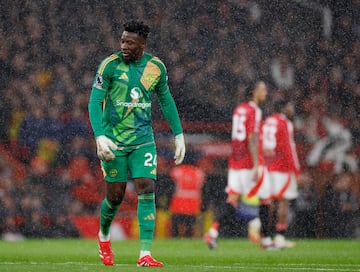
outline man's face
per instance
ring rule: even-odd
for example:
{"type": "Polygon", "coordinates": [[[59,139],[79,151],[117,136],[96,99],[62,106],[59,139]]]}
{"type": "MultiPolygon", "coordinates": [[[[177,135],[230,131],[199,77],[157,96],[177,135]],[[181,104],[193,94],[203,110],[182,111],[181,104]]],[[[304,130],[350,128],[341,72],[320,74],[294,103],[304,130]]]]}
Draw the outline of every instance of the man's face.
{"type": "Polygon", "coordinates": [[[259,105],[263,103],[266,99],[268,93],[266,84],[263,82],[259,82],[254,92],[255,98],[257,100],[259,105]]]}
{"type": "Polygon", "coordinates": [[[293,103],[289,102],[290,103],[287,103],[285,107],[283,113],[284,111],[284,113],[288,119],[292,120],[295,114],[295,107],[293,103]]]}
{"type": "Polygon", "coordinates": [[[121,50],[125,62],[128,63],[138,60],[140,60],[143,54],[143,51],[145,47],[145,39],[137,34],[136,33],[124,31],[121,37],[121,50]]]}

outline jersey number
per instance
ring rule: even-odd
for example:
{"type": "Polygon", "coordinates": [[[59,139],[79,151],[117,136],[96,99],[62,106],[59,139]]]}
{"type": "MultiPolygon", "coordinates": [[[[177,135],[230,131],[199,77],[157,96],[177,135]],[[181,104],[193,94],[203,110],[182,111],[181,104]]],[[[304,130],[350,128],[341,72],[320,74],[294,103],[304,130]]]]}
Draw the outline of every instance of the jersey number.
{"type": "Polygon", "coordinates": [[[151,167],[157,164],[157,155],[153,155],[152,153],[147,153],[143,156],[145,157],[144,166],[149,167],[151,167]]]}
{"type": "Polygon", "coordinates": [[[245,140],[247,135],[245,123],[246,121],[246,116],[242,115],[235,115],[233,119],[232,138],[234,140],[243,141],[245,140]]]}
{"type": "Polygon", "coordinates": [[[269,124],[265,124],[263,127],[263,145],[265,149],[267,149],[274,150],[276,147],[276,138],[277,128],[275,125],[269,124]]]}

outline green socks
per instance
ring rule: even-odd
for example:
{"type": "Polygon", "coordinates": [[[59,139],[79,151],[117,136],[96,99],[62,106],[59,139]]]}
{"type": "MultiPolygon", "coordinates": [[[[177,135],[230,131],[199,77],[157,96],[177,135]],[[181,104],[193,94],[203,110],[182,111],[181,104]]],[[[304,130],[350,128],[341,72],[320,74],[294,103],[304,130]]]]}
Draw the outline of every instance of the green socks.
{"type": "MultiPolygon", "coordinates": [[[[155,197],[155,193],[144,194],[138,195],[138,205],[137,209],[138,219],[140,231],[140,249],[143,251],[150,251],[153,239],[155,224],[156,216],[155,197]]],[[[102,202],[100,209],[100,231],[103,236],[109,236],[110,228],[112,222],[117,213],[119,205],[114,206],[110,204],[106,198],[102,202]]]]}
{"type": "Polygon", "coordinates": [[[156,212],[155,201],[155,193],[149,193],[145,194],[138,195],[138,209],[137,211],[138,215],[138,219],[140,231],[140,244],[141,250],[150,251],[152,243],[155,225],[156,212]]]}
{"type": "Polygon", "coordinates": [[[111,205],[106,198],[105,198],[102,203],[100,209],[100,229],[102,234],[106,236],[108,236],[110,231],[110,227],[113,220],[118,210],[118,208],[120,205],[120,204],[115,206],[111,205]]]}

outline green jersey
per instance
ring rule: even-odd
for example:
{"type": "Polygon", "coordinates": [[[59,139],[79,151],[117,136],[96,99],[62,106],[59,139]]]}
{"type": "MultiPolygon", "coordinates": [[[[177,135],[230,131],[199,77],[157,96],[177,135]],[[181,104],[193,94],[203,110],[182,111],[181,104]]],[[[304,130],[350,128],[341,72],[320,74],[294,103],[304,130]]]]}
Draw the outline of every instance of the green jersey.
{"type": "Polygon", "coordinates": [[[145,52],[141,60],[128,63],[124,63],[121,52],[117,52],[104,59],[99,66],[95,77],[89,102],[89,114],[90,120],[95,136],[105,135],[112,139],[119,147],[124,146],[135,146],[154,141],[151,116],[152,97],[154,92],[157,94],[162,111],[171,128],[174,135],[182,134],[182,129],[177,109],[168,87],[166,67],[160,59],[145,52]]]}

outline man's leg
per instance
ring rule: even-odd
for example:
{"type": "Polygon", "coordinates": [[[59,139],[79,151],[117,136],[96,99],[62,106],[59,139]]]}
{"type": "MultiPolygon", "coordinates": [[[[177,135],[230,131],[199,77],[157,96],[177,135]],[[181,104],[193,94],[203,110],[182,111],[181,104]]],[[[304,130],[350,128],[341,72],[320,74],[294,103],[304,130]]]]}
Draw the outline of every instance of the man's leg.
{"type": "Polygon", "coordinates": [[[274,240],[275,246],[279,248],[291,248],[295,246],[295,243],[291,241],[286,240],[285,236],[287,232],[288,226],[289,201],[289,200],[285,199],[283,199],[279,201],[279,205],[278,207],[277,214],[276,233],[274,240]]]}
{"type": "Polygon", "coordinates": [[[270,216],[270,202],[265,200],[266,201],[262,200],[259,207],[259,216],[261,224],[261,228],[260,232],[261,236],[260,247],[263,249],[269,249],[273,248],[273,244],[271,235],[270,216]]]}
{"type": "Polygon", "coordinates": [[[149,193],[147,194],[142,194],[138,195],[138,219],[140,231],[140,241],[141,251],[145,251],[149,254],[151,250],[151,246],[152,244],[155,225],[156,212],[155,203],[155,193],[149,193]]]}
{"type": "Polygon", "coordinates": [[[99,254],[100,258],[104,265],[109,266],[114,265],[114,255],[111,247],[110,234],[110,229],[112,222],[116,215],[119,207],[123,199],[125,193],[126,187],[126,182],[116,182],[112,183],[106,182],[107,197],[103,201],[100,208],[100,228],[98,236],[99,242],[99,254]]]}
{"type": "Polygon", "coordinates": [[[190,215],[184,215],[185,218],[184,219],[186,229],[185,236],[188,237],[193,237],[195,233],[194,234],[195,230],[194,229],[196,225],[196,216],[190,215]]]}
{"type": "Polygon", "coordinates": [[[234,218],[235,216],[235,209],[232,205],[227,202],[222,202],[217,208],[216,206],[215,214],[215,218],[209,230],[204,234],[203,239],[209,248],[209,249],[213,249],[217,248],[217,240],[219,236],[219,231],[221,222],[223,222],[229,219],[230,218],[234,218]]]}
{"type": "Polygon", "coordinates": [[[137,212],[140,231],[140,254],[139,259],[137,263],[138,266],[153,267],[160,267],[164,266],[163,263],[156,261],[151,255],[151,248],[153,240],[155,226],[156,216],[155,196],[154,189],[154,180],[147,178],[141,178],[134,180],[135,184],[136,190],[138,194],[138,208],[137,212]]]}
{"type": "Polygon", "coordinates": [[[105,198],[102,203],[100,209],[100,228],[99,237],[100,241],[109,241],[110,239],[110,227],[113,220],[116,215],[118,208],[121,204],[112,204],[105,198]]]}

